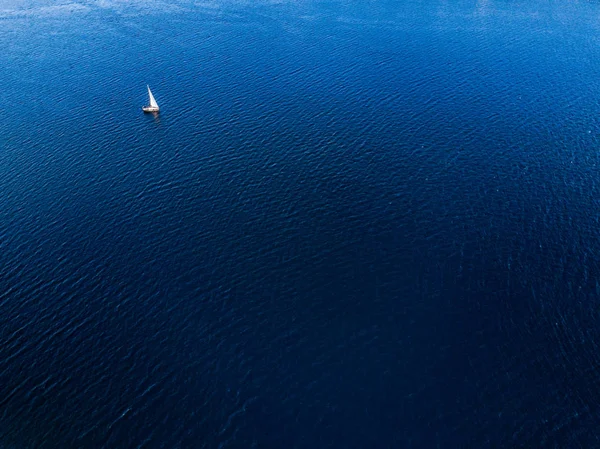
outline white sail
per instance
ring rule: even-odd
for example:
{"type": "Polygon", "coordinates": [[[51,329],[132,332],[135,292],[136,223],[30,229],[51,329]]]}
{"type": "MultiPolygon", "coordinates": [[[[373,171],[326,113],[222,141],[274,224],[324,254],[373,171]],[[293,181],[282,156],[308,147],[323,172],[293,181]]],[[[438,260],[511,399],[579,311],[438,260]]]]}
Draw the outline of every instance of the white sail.
{"type": "Polygon", "coordinates": [[[148,90],[150,105],[151,107],[158,108],[158,105],[149,87],[150,86],[147,86],[148,90]]]}

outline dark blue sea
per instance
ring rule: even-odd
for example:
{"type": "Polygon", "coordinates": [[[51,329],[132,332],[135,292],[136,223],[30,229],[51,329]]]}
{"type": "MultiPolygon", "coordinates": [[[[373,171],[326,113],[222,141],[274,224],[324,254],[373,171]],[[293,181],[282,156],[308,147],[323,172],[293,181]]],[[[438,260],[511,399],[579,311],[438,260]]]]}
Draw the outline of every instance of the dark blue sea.
{"type": "Polygon", "coordinates": [[[0,449],[158,448],[179,449],[587,448],[600,447],[600,8],[598,1],[419,0],[1,0],[0,5],[0,449]],[[160,115],[142,114],[149,84],[161,108],[160,115]]]}

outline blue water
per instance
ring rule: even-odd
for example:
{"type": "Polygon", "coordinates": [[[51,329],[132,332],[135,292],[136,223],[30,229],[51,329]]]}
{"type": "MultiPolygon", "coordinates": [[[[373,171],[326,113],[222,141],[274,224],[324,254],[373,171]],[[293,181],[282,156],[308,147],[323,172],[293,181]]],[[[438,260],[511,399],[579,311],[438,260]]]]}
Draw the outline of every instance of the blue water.
{"type": "Polygon", "coordinates": [[[0,4],[0,444],[8,448],[396,448],[599,447],[600,440],[600,4],[593,2],[458,0],[355,2],[340,0],[271,1],[95,0],[6,0],[0,4]],[[143,115],[148,83],[162,108],[159,116],[143,115]]]}

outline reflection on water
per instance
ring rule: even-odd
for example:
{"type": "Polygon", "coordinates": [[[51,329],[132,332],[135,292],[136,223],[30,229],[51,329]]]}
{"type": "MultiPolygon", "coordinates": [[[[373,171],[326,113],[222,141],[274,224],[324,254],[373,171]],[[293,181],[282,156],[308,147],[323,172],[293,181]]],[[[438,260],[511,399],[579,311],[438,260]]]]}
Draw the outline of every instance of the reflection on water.
{"type": "Polygon", "coordinates": [[[146,115],[152,116],[153,120],[156,125],[160,125],[161,124],[160,117],[160,113],[156,112],[151,112],[153,113],[147,113],[146,115]]]}

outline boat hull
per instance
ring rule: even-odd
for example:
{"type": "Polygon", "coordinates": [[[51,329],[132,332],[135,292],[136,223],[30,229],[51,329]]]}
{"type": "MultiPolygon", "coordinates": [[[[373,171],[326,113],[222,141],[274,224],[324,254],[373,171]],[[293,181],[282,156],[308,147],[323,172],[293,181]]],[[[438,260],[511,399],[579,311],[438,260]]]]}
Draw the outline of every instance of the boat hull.
{"type": "Polygon", "coordinates": [[[150,113],[160,112],[158,107],[146,106],[144,107],[142,107],[143,112],[150,113]]]}

